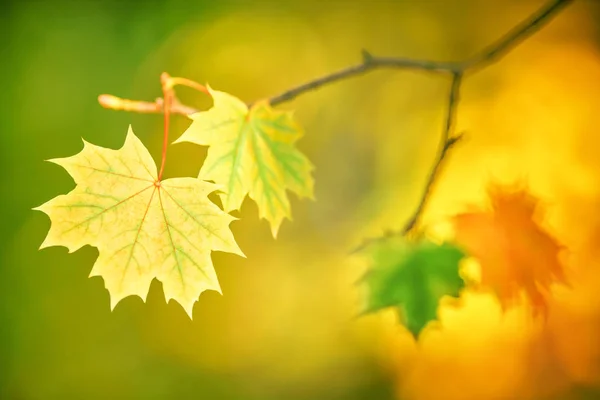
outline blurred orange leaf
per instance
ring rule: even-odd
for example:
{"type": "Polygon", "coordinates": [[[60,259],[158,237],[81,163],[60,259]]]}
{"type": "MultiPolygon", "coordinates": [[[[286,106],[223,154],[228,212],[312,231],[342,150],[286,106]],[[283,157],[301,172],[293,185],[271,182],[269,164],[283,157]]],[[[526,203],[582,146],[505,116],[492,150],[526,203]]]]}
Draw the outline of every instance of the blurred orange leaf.
{"type": "Polygon", "coordinates": [[[545,315],[547,307],[547,295],[550,284],[554,282],[566,283],[563,266],[558,258],[563,246],[541,227],[538,219],[539,201],[524,188],[514,189],[506,187],[491,185],[488,190],[491,201],[491,210],[462,213],[454,217],[454,223],[457,243],[461,246],[472,256],[478,260],[481,268],[481,285],[491,287],[498,297],[503,309],[515,302],[522,290],[530,301],[535,315],[541,312],[545,315]]]}

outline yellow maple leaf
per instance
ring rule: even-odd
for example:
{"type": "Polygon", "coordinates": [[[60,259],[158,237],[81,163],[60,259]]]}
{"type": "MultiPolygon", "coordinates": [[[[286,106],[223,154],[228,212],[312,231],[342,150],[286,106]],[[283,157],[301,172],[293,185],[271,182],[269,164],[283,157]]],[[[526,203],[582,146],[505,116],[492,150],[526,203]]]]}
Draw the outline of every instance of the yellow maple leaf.
{"type": "Polygon", "coordinates": [[[524,189],[512,190],[505,187],[491,185],[488,190],[491,198],[491,210],[470,212],[457,215],[453,218],[456,232],[456,242],[464,248],[467,252],[478,260],[481,268],[481,284],[494,290],[502,306],[506,307],[517,299],[521,291],[528,297],[535,313],[546,312],[547,303],[546,298],[549,287],[553,282],[567,282],[559,256],[563,246],[539,225],[538,201],[524,189]]]}
{"type": "Polygon", "coordinates": [[[293,146],[302,135],[302,130],[292,117],[291,113],[273,110],[267,102],[258,102],[249,109],[241,100],[224,92],[216,91],[206,87],[213,98],[214,104],[208,111],[196,113],[190,116],[193,121],[189,128],[174,143],[189,142],[210,147],[205,161],[199,173],[199,179],[210,180],[223,186],[223,191],[220,195],[225,211],[239,210],[246,195],[253,199],[257,204],[260,218],[265,218],[270,222],[272,234],[275,238],[284,218],[291,219],[290,203],[286,193],[287,188],[301,197],[313,198],[314,183],[311,173],[313,166],[307,158],[293,146]]]}
{"type": "Polygon", "coordinates": [[[235,218],[225,213],[207,198],[208,194],[218,189],[217,185],[189,177],[158,180],[156,165],[148,151],[132,131],[130,126],[124,145],[118,150],[104,148],[85,142],[82,152],[70,157],[48,160],[65,168],[75,181],[76,187],[66,195],[60,195],[36,208],[50,216],[51,226],[47,236],[40,248],[52,246],[66,246],[70,253],[85,245],[97,247],[100,254],[89,276],[102,276],[111,298],[111,309],[126,296],[137,295],[145,301],[152,279],[156,278],[162,282],[166,301],[173,299],[180,303],[191,318],[193,305],[204,290],[221,291],[211,259],[211,251],[225,251],[243,256],[228,226],[235,218]]]}

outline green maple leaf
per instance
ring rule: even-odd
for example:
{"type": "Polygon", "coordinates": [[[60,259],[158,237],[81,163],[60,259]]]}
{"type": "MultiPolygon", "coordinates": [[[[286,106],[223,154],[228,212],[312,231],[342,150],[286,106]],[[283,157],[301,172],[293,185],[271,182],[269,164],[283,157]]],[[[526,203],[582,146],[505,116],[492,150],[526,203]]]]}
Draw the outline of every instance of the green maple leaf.
{"type": "Polygon", "coordinates": [[[215,101],[213,107],[207,111],[194,114],[189,117],[194,121],[175,143],[186,142],[209,146],[207,157],[199,173],[200,179],[213,181],[223,186],[223,191],[220,195],[225,212],[240,209],[246,194],[257,203],[260,218],[265,218],[270,222],[272,234],[275,238],[284,217],[291,220],[291,211],[286,189],[296,193],[300,197],[313,198],[314,183],[311,173],[313,166],[310,162],[293,144],[302,136],[302,131],[298,124],[294,121],[290,112],[283,112],[272,109],[267,102],[259,102],[249,109],[241,100],[226,93],[207,88],[215,101]]]}
{"type": "Polygon", "coordinates": [[[461,250],[451,244],[438,245],[426,240],[411,242],[402,239],[396,238],[377,245],[370,252],[372,259],[372,268],[366,273],[361,282],[367,285],[368,294],[364,313],[372,313],[388,307],[396,307],[405,326],[416,337],[429,322],[437,319],[437,310],[440,299],[444,296],[459,297],[459,292],[465,285],[459,274],[459,262],[465,255],[461,250]]]}
{"type": "Polygon", "coordinates": [[[66,195],[60,195],[36,208],[50,216],[51,224],[49,232],[41,247],[66,246],[70,253],[85,245],[97,247],[100,254],[89,276],[102,276],[111,297],[111,309],[126,296],[137,295],[145,301],[152,280],[156,278],[162,282],[166,300],[173,299],[180,303],[191,318],[193,306],[203,290],[221,291],[211,259],[211,251],[222,251],[243,255],[228,227],[235,218],[224,212],[207,198],[208,194],[218,189],[216,185],[193,178],[176,178],[158,181],[156,166],[149,152],[130,128],[123,147],[117,150],[107,149],[84,142],[83,151],[71,157],[49,160],[65,168],[75,181],[76,187],[66,195]]]}

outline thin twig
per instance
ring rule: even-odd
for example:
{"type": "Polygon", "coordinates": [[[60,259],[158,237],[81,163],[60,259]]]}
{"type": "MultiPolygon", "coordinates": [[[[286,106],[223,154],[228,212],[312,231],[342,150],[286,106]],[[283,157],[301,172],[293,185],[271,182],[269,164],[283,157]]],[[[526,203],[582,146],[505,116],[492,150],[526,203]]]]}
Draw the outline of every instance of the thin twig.
{"type": "Polygon", "coordinates": [[[462,73],[455,73],[453,76],[450,90],[448,98],[448,109],[445,124],[443,131],[440,148],[436,159],[427,180],[423,193],[415,211],[402,230],[402,234],[407,234],[415,227],[426,205],[434,183],[440,170],[441,165],[452,146],[458,142],[462,136],[451,136],[452,129],[455,124],[457,107],[459,100],[459,92],[462,80],[462,73]]]}
{"type": "MultiPolygon", "coordinates": [[[[380,68],[409,69],[455,74],[456,73],[465,73],[474,68],[480,68],[498,60],[513,48],[548,22],[564,8],[575,0],[551,0],[535,13],[490,45],[486,47],[475,55],[462,62],[444,62],[413,59],[401,57],[375,57],[365,50],[362,51],[363,59],[361,63],[340,70],[312,80],[285,91],[268,99],[271,105],[275,106],[292,100],[304,93],[315,90],[325,85],[367,73],[380,68]]],[[[138,112],[157,113],[162,113],[162,101],[158,99],[152,103],[120,99],[110,95],[101,95],[100,98],[109,97],[127,102],[144,104],[148,106],[138,112]]],[[[171,109],[173,113],[192,114],[201,111],[194,108],[178,103],[178,110],[171,109]]],[[[127,111],[136,111],[136,110],[105,103],[101,100],[101,104],[107,108],[119,109],[127,111]]]]}
{"type": "Polygon", "coordinates": [[[474,56],[462,63],[462,67],[463,71],[474,68],[481,68],[499,60],[522,41],[533,34],[554,17],[568,5],[575,0],[553,0],[548,2],[528,18],[516,26],[496,41],[486,47],[474,56]]]}
{"type": "Polygon", "coordinates": [[[390,57],[376,57],[363,50],[363,60],[361,64],[355,65],[305,83],[268,99],[272,105],[277,105],[294,99],[303,93],[317,89],[324,85],[355,76],[380,68],[416,69],[432,72],[459,73],[463,74],[474,68],[480,69],[500,59],[521,42],[548,22],[564,8],[575,0],[554,0],[550,1],[524,21],[519,24],[493,43],[463,62],[443,62],[390,57]]]}
{"type": "Polygon", "coordinates": [[[457,63],[438,62],[426,60],[418,60],[405,58],[375,57],[363,50],[363,62],[343,69],[308,82],[288,90],[278,95],[269,98],[270,105],[278,105],[294,99],[298,96],[307,92],[315,90],[323,86],[340,80],[358,76],[376,69],[387,68],[424,70],[424,71],[445,73],[452,72],[459,72],[461,69],[461,65],[457,63]]]}
{"type": "MultiPolygon", "coordinates": [[[[365,50],[361,51],[363,58],[361,63],[340,70],[312,80],[287,90],[268,99],[271,105],[275,106],[292,100],[300,95],[339,81],[364,74],[382,68],[411,69],[448,74],[453,78],[447,105],[448,112],[439,151],[418,203],[402,230],[386,232],[384,236],[367,240],[355,250],[362,249],[371,243],[392,236],[405,235],[414,230],[417,225],[429,198],[442,164],[448,152],[461,137],[450,135],[454,124],[459,92],[463,75],[474,70],[482,69],[500,59],[520,43],[547,23],[574,0],[550,0],[537,11],[497,40],[471,57],[461,62],[443,62],[396,57],[375,57],[365,50]]],[[[159,98],[154,103],[121,99],[110,95],[100,95],[99,100],[104,107],[108,108],[149,113],[163,113],[163,101],[159,98]]],[[[170,111],[174,113],[188,115],[200,111],[180,103],[174,95],[170,111]]]]}
{"type": "Polygon", "coordinates": [[[442,164],[446,157],[448,152],[462,137],[462,135],[452,135],[452,131],[455,124],[459,95],[462,79],[462,73],[457,72],[452,75],[451,87],[449,91],[448,102],[448,109],[443,129],[440,147],[432,168],[429,174],[423,191],[416,208],[402,229],[398,231],[390,230],[386,231],[383,236],[365,240],[362,244],[352,250],[351,253],[359,252],[375,242],[383,240],[389,237],[407,235],[415,228],[430,197],[430,194],[440,172],[442,164]]]}
{"type": "MultiPolygon", "coordinates": [[[[106,94],[102,94],[98,98],[99,103],[104,107],[110,109],[142,113],[164,113],[163,105],[164,101],[163,98],[158,98],[153,102],[129,100],[106,94]]],[[[178,98],[173,95],[169,109],[171,114],[178,114],[186,116],[198,112],[195,108],[187,106],[181,103],[178,98]]]]}
{"type": "MultiPolygon", "coordinates": [[[[463,67],[460,63],[441,62],[403,58],[383,57],[373,57],[367,51],[363,50],[363,61],[359,64],[354,65],[312,80],[269,98],[267,102],[274,106],[293,100],[300,95],[338,81],[358,76],[377,69],[387,68],[400,69],[411,69],[442,73],[461,72],[463,67]]],[[[99,96],[99,103],[105,108],[144,113],[163,113],[163,102],[161,98],[157,98],[154,102],[137,101],[122,99],[111,95],[103,94],[99,96]]],[[[170,111],[174,114],[190,115],[201,111],[183,104],[175,97],[170,111]]],[[[249,103],[250,108],[254,103],[249,103]]]]}

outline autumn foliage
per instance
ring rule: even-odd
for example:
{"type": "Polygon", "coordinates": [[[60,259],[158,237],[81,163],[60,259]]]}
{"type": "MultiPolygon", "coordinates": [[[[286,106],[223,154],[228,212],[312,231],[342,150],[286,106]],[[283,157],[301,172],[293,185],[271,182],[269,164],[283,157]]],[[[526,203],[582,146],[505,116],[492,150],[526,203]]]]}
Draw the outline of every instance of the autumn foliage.
{"type": "MultiPolygon", "coordinates": [[[[75,156],[50,161],[62,166],[71,174],[78,186],[69,194],[59,196],[35,209],[46,213],[52,220],[50,232],[41,247],[65,246],[72,252],[87,244],[98,248],[101,253],[90,275],[103,277],[110,294],[112,309],[124,297],[136,295],[145,300],[152,280],[156,278],[163,283],[166,300],[173,299],[180,303],[191,318],[194,304],[203,290],[221,291],[211,259],[211,251],[223,251],[243,255],[228,227],[235,218],[226,213],[240,208],[247,194],[257,202],[260,214],[271,223],[272,235],[276,236],[282,219],[292,218],[286,188],[308,198],[313,196],[312,164],[293,145],[302,132],[289,113],[275,111],[268,104],[258,103],[250,109],[240,100],[228,94],[192,83],[213,97],[214,105],[210,110],[190,115],[193,123],[178,140],[211,146],[198,178],[175,178],[163,180],[162,173],[166,159],[166,143],[169,125],[169,111],[165,113],[165,143],[162,162],[159,171],[147,149],[135,135],[130,127],[123,147],[118,150],[107,149],[84,142],[84,149],[75,156]],[[219,191],[225,212],[208,199],[208,193],[219,191]]],[[[169,99],[173,85],[184,80],[163,74],[162,79],[165,98],[169,99]]]]}
{"type": "Polygon", "coordinates": [[[522,290],[533,305],[534,313],[545,313],[550,286],[553,282],[567,283],[562,263],[560,258],[562,247],[538,222],[542,217],[539,207],[539,200],[535,198],[524,189],[516,189],[492,185],[489,190],[491,209],[486,211],[477,211],[460,214],[454,217],[456,240],[469,254],[477,259],[481,268],[481,284],[493,289],[504,308],[518,300],[522,290]]]}
{"type": "Polygon", "coordinates": [[[162,282],[167,301],[173,299],[180,303],[191,318],[193,305],[204,290],[221,290],[211,260],[211,251],[224,251],[243,255],[236,243],[228,226],[235,218],[225,213],[208,199],[207,195],[219,188],[213,184],[193,178],[175,178],[158,181],[156,166],[149,153],[130,128],[123,147],[117,150],[107,149],[84,142],[84,149],[77,155],[61,159],[50,160],[66,169],[75,180],[77,187],[69,193],[55,198],[37,208],[51,217],[52,226],[41,248],[60,245],[74,251],[87,244],[99,248],[99,256],[90,275],[102,277],[110,294],[112,309],[124,297],[136,295],[145,300],[152,280],[156,278],[162,282]]]}
{"type": "Polygon", "coordinates": [[[107,108],[164,114],[164,132],[161,165],[157,167],[148,151],[130,128],[122,148],[118,150],[107,149],[86,143],[78,155],[51,161],[64,167],[77,184],[70,193],[55,198],[36,208],[51,217],[52,225],[42,247],[65,246],[72,252],[85,245],[97,247],[100,254],[91,274],[103,277],[111,298],[112,309],[124,297],[135,295],[145,299],[153,279],[161,280],[167,301],[173,299],[180,303],[191,318],[194,302],[205,289],[220,291],[210,252],[221,251],[243,255],[228,226],[235,218],[228,213],[239,210],[247,196],[257,204],[259,216],[269,221],[272,237],[276,237],[284,219],[292,219],[288,190],[301,198],[314,199],[313,164],[295,145],[304,133],[290,112],[275,110],[273,106],[324,84],[389,65],[446,73],[451,77],[447,114],[440,148],[417,207],[405,229],[380,238],[363,250],[370,258],[370,267],[362,282],[368,289],[366,313],[392,307],[398,310],[399,319],[415,337],[431,322],[436,320],[439,302],[446,296],[458,298],[466,285],[461,273],[462,259],[476,260],[481,270],[481,287],[491,289],[505,308],[517,303],[522,293],[529,301],[535,314],[545,315],[552,282],[567,283],[561,257],[562,246],[540,225],[538,200],[525,189],[514,190],[490,183],[490,209],[471,211],[448,217],[455,225],[455,240],[440,243],[430,239],[426,228],[419,224],[441,165],[449,150],[460,142],[462,135],[452,132],[463,75],[496,59],[565,5],[564,1],[550,4],[494,46],[483,50],[479,56],[457,63],[432,63],[428,61],[375,57],[364,50],[362,63],[294,88],[281,95],[248,104],[231,95],[183,78],[161,74],[163,98],[153,103],[126,100],[102,94],[98,101],[107,108]],[[183,114],[192,122],[175,143],[187,142],[209,147],[197,178],[162,179],[169,145],[169,123],[171,114],[183,114]],[[192,109],[178,101],[173,88],[178,85],[188,86],[212,98],[212,106],[206,111],[192,109]],[[218,192],[221,208],[207,198],[211,192],[218,192]]]}

